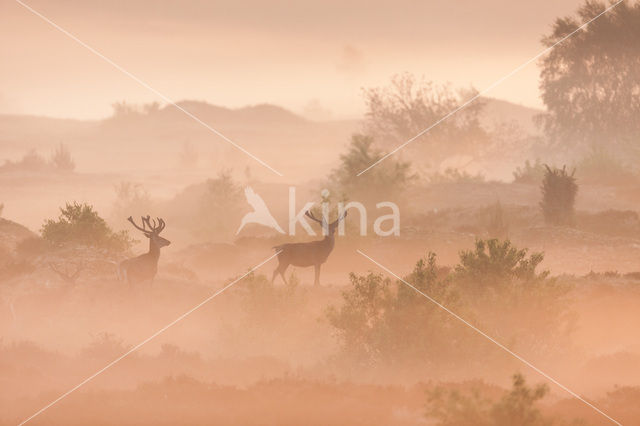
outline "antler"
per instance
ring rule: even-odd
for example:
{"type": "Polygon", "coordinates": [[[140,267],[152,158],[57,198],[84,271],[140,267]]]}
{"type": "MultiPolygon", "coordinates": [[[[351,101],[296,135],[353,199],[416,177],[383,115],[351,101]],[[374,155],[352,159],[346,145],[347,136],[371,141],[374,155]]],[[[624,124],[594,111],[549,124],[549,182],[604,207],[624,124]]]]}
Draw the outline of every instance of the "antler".
{"type": "Polygon", "coordinates": [[[145,222],[146,224],[150,229],[149,233],[150,232],[156,234],[156,235],[162,232],[162,231],[165,227],[165,223],[163,219],[160,218],[152,219],[149,215],[145,218],[143,218],[143,226],[145,222]]]}
{"type": "Polygon", "coordinates": [[[306,216],[315,221],[321,224],[323,224],[323,221],[316,218],[310,211],[311,210],[307,210],[305,213],[306,216]]]}
{"type": "Polygon", "coordinates": [[[335,225],[336,224],[342,220],[347,216],[347,211],[345,210],[342,215],[338,217],[335,221],[331,223],[331,225],[335,225]]]}
{"type": "MultiPolygon", "coordinates": [[[[135,228],[141,231],[146,234],[149,234],[153,232],[153,229],[147,230],[146,227],[146,223],[148,226],[148,222],[150,217],[149,215],[145,218],[144,216],[140,217],[142,218],[142,227],[138,226],[135,222],[131,216],[127,219],[135,228]]],[[[149,227],[151,228],[150,224],[149,227]]]]}

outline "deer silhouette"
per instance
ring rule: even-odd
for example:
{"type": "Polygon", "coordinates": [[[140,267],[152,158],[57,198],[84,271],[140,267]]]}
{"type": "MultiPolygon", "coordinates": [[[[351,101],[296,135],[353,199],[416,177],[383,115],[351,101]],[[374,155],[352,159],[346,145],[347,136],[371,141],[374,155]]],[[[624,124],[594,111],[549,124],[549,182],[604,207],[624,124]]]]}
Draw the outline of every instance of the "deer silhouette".
{"type": "Polygon", "coordinates": [[[315,270],[315,276],[314,285],[320,285],[319,281],[321,265],[326,262],[327,259],[334,247],[335,241],[334,235],[340,221],[346,217],[347,213],[346,211],[333,222],[329,223],[324,219],[320,220],[313,216],[311,212],[307,211],[305,215],[314,221],[321,224],[325,235],[323,239],[304,243],[288,243],[272,247],[279,252],[278,257],[279,264],[272,274],[272,283],[279,273],[285,283],[287,283],[284,274],[289,265],[305,267],[314,266],[315,270]]]}
{"type": "Polygon", "coordinates": [[[123,261],[118,266],[118,275],[120,280],[128,282],[130,284],[148,280],[151,284],[157,272],[157,267],[161,248],[169,245],[170,241],[158,235],[165,229],[165,223],[163,219],[159,218],[157,220],[151,219],[148,214],[146,217],[142,217],[142,228],[136,224],[131,216],[127,219],[137,229],[142,232],[145,237],[149,238],[149,252],[123,261]]]}

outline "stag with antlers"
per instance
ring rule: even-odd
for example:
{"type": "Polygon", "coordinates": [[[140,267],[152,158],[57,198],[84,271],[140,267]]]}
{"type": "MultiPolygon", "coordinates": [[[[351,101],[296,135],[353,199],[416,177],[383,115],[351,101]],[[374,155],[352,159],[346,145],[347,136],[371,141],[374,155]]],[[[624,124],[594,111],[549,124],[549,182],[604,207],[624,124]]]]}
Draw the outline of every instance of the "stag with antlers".
{"type": "Polygon", "coordinates": [[[157,217],[157,222],[148,215],[142,218],[142,227],[138,226],[130,216],[127,220],[137,229],[142,232],[145,237],[149,238],[149,252],[123,261],[118,266],[118,275],[120,280],[128,282],[130,285],[136,282],[146,281],[148,280],[151,284],[157,272],[157,267],[161,248],[169,245],[171,242],[159,235],[165,228],[165,223],[163,219],[157,217]]]}
{"type": "Polygon", "coordinates": [[[334,221],[329,223],[323,218],[322,220],[318,219],[309,211],[304,214],[312,220],[321,224],[325,237],[321,240],[303,243],[288,243],[273,247],[278,253],[278,266],[273,273],[272,283],[279,273],[286,285],[286,280],[284,274],[289,265],[304,267],[314,266],[315,270],[315,276],[314,285],[319,285],[320,269],[322,264],[324,264],[334,247],[335,241],[334,235],[337,229],[339,222],[345,218],[347,214],[346,211],[334,221]]]}

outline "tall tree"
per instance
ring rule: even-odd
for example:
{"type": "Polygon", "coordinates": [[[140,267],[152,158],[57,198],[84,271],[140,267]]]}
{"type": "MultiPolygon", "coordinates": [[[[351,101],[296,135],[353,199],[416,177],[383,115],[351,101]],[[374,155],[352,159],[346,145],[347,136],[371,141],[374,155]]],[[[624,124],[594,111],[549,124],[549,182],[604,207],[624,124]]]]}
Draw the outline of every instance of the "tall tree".
{"type": "MultiPolygon", "coordinates": [[[[619,152],[619,154],[640,156],[640,54],[640,3],[623,2],[551,50],[541,61],[541,93],[548,112],[542,116],[542,123],[552,143],[567,148],[580,147],[619,152]]],[[[543,38],[543,45],[551,46],[574,31],[581,25],[604,11],[608,5],[600,1],[587,0],[578,10],[577,15],[557,19],[552,28],[552,32],[543,38]]]]}
{"type": "MultiPolygon", "coordinates": [[[[474,89],[454,91],[450,85],[437,85],[432,82],[417,78],[409,72],[394,76],[389,86],[365,90],[367,132],[375,137],[377,141],[387,149],[392,148],[412,138],[448,114],[477,93],[474,89]]],[[[472,155],[486,146],[487,134],[480,124],[479,116],[484,104],[480,99],[440,123],[413,143],[410,149],[419,154],[421,163],[428,163],[432,166],[436,166],[445,158],[455,155],[472,155]]]]}

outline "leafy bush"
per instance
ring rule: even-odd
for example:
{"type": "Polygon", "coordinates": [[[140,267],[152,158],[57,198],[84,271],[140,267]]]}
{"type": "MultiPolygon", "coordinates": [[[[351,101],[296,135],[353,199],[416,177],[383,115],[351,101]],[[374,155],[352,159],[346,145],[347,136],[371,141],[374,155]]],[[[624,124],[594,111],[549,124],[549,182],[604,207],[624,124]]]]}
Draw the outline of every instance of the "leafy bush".
{"type": "Polygon", "coordinates": [[[366,197],[377,193],[377,199],[391,197],[400,193],[407,183],[416,177],[410,173],[410,163],[398,161],[392,158],[386,159],[364,173],[360,176],[356,175],[383,157],[383,153],[373,147],[374,141],[373,137],[359,134],[353,134],[348,151],[340,156],[341,163],[338,168],[334,169],[330,176],[330,180],[337,186],[337,193],[341,194],[346,197],[366,197]]]}
{"type": "MultiPolygon", "coordinates": [[[[454,90],[448,85],[437,85],[408,73],[393,76],[389,86],[365,90],[366,114],[367,131],[389,145],[394,147],[416,136],[426,128],[448,114],[477,93],[475,89],[463,90],[454,90]]],[[[489,136],[480,123],[480,114],[484,106],[483,102],[478,100],[432,129],[410,145],[409,150],[418,150],[424,154],[422,161],[429,161],[431,167],[437,167],[445,158],[456,155],[471,155],[477,153],[489,144],[489,136]]]]}
{"type": "Polygon", "coordinates": [[[477,388],[473,388],[470,392],[462,393],[457,390],[447,390],[440,386],[427,392],[427,418],[436,420],[438,426],[544,426],[552,424],[551,419],[544,418],[535,404],[547,395],[548,387],[544,384],[540,384],[534,387],[527,386],[524,377],[520,374],[514,374],[511,391],[505,392],[502,398],[495,402],[483,397],[477,388]]]}
{"type": "Polygon", "coordinates": [[[48,161],[34,150],[29,151],[18,161],[13,161],[7,160],[0,168],[0,172],[10,172],[14,171],[29,172],[51,172],[56,171],[69,172],[75,170],[75,164],[67,147],[60,143],[48,161]]]}
{"type": "Polygon", "coordinates": [[[537,158],[533,164],[527,159],[522,167],[518,166],[513,173],[514,183],[525,184],[539,184],[543,180],[545,173],[545,166],[537,158]]]}
{"type": "Polygon", "coordinates": [[[575,217],[575,200],[578,190],[578,186],[574,176],[575,170],[569,175],[565,166],[561,169],[555,168],[551,169],[549,166],[545,165],[546,170],[541,187],[542,197],[540,204],[546,223],[553,225],[573,225],[575,217]]]}
{"type": "Polygon", "coordinates": [[[44,158],[38,154],[35,150],[31,150],[24,155],[20,161],[14,161],[6,160],[4,164],[0,168],[0,172],[10,172],[14,171],[31,172],[41,172],[50,170],[50,166],[44,158]]]}
{"type": "MultiPolygon", "coordinates": [[[[351,286],[343,292],[343,302],[340,307],[330,306],[327,312],[328,321],[337,330],[342,346],[343,354],[354,361],[362,363],[402,363],[406,365],[414,363],[424,364],[426,359],[430,363],[454,362],[461,352],[458,348],[458,340],[451,337],[453,320],[446,312],[400,281],[395,283],[379,274],[370,273],[360,276],[352,273],[350,276],[351,286]]],[[[418,261],[411,275],[405,280],[422,292],[448,307],[458,307],[457,295],[451,291],[445,276],[447,272],[436,267],[436,255],[432,253],[425,258],[418,261]]]]}
{"type": "Polygon", "coordinates": [[[41,230],[42,238],[55,245],[64,245],[69,244],[90,246],[116,252],[120,252],[129,249],[133,242],[126,231],[114,233],[102,218],[98,214],[91,205],[75,203],[67,203],[65,207],[60,209],[61,213],[57,220],[50,219],[46,221],[41,230]]]}
{"type": "MultiPolygon", "coordinates": [[[[443,372],[461,362],[474,362],[481,357],[484,367],[491,362],[488,357],[495,353],[495,347],[474,345],[470,336],[477,337],[476,332],[437,305],[435,301],[505,344],[527,348],[527,354],[553,356],[553,348],[563,349],[561,342],[565,340],[570,318],[567,314],[565,297],[570,288],[548,277],[548,271],[539,272],[535,270],[544,257],[539,252],[530,255],[506,242],[478,240],[475,249],[460,253],[460,264],[452,271],[436,267],[436,256],[432,253],[417,262],[412,273],[404,278],[415,290],[400,281],[394,281],[374,273],[363,275],[350,274],[350,286],[343,292],[341,305],[329,307],[326,315],[331,326],[336,330],[344,359],[359,364],[381,363],[407,369],[427,368],[443,372]]],[[[503,358],[494,358],[503,368],[503,358]]],[[[496,365],[485,370],[495,372],[496,365]]]]}
{"type": "Polygon", "coordinates": [[[545,257],[542,253],[528,254],[528,249],[519,249],[513,246],[510,241],[492,240],[477,240],[473,250],[460,252],[460,263],[455,267],[454,280],[463,301],[478,319],[479,326],[488,334],[506,343],[526,348],[527,353],[543,356],[551,356],[552,350],[562,350],[566,344],[566,337],[571,329],[571,317],[567,309],[566,297],[570,290],[570,286],[550,277],[548,271],[537,272],[537,268],[545,257]]]}
{"type": "Polygon", "coordinates": [[[537,274],[536,269],[545,256],[541,253],[535,253],[527,257],[528,249],[518,249],[512,245],[510,241],[500,241],[496,239],[476,240],[474,250],[461,251],[460,256],[460,263],[456,266],[455,271],[457,282],[470,287],[476,291],[481,291],[487,288],[497,288],[503,286],[510,287],[514,280],[519,280],[529,284],[540,282],[548,277],[549,271],[537,274]]]}

